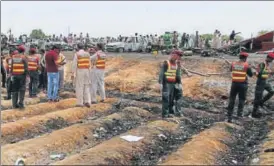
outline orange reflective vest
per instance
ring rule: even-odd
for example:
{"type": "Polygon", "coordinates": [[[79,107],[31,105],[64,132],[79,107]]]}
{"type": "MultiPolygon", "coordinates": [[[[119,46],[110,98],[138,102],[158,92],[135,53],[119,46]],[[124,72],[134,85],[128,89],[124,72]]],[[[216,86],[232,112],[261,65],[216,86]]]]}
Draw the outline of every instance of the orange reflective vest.
{"type": "Polygon", "coordinates": [[[175,83],[176,81],[176,72],[178,67],[176,63],[174,64],[170,63],[170,61],[166,61],[168,65],[168,68],[166,72],[164,73],[167,81],[169,83],[175,83]]]}
{"type": "Polygon", "coordinates": [[[90,57],[88,56],[83,56],[77,55],[77,63],[78,69],[89,69],[90,67],[90,57]]]}
{"type": "Polygon", "coordinates": [[[106,61],[105,60],[106,58],[100,56],[98,52],[97,55],[96,68],[99,69],[105,69],[105,63],[106,61]]]}
{"type": "Polygon", "coordinates": [[[10,57],[8,57],[4,60],[6,61],[5,65],[6,69],[6,71],[9,71],[11,68],[11,62],[12,58],[10,57]]]}
{"type": "Polygon", "coordinates": [[[17,55],[13,55],[12,59],[12,63],[13,63],[11,67],[12,69],[12,75],[20,75],[24,74],[24,71],[25,73],[23,58],[24,60],[25,56],[18,54],[17,55]]]}
{"type": "Polygon", "coordinates": [[[233,62],[232,65],[232,82],[238,82],[242,83],[246,81],[248,66],[249,66],[247,62],[233,62]]]}
{"type": "Polygon", "coordinates": [[[59,55],[58,58],[57,63],[59,64],[63,62],[65,58],[64,57],[63,55],[59,55]]]}
{"type": "Polygon", "coordinates": [[[37,55],[32,55],[34,56],[28,56],[28,70],[31,71],[37,71],[39,63],[39,59],[37,55]]]}

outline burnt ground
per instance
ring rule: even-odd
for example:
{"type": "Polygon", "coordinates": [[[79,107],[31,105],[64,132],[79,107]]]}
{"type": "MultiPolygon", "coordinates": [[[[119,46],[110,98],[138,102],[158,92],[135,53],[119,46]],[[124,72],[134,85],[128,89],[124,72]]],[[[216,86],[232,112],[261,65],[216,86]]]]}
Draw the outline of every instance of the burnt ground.
{"type": "MultiPolygon", "coordinates": [[[[144,153],[138,153],[134,154],[130,162],[133,165],[155,165],[162,162],[165,158],[185,143],[191,140],[192,136],[210,127],[216,122],[221,122],[226,120],[226,108],[228,99],[224,97],[214,101],[202,100],[197,100],[187,97],[182,97],[183,118],[169,118],[165,120],[179,123],[180,127],[176,133],[174,134],[167,132],[163,135],[155,137],[152,144],[146,147],[144,153]]],[[[218,158],[218,164],[227,165],[248,165],[253,163],[253,159],[256,158],[260,149],[260,145],[265,138],[269,131],[267,123],[269,121],[273,121],[274,117],[272,112],[274,103],[273,100],[266,104],[268,112],[262,119],[258,120],[246,117],[244,119],[235,121],[233,122],[243,127],[243,130],[238,130],[228,129],[233,136],[235,140],[227,144],[230,150],[218,158]]],[[[150,96],[144,93],[133,94],[127,93],[122,93],[118,91],[107,91],[106,96],[111,97],[120,98],[119,102],[115,103],[111,109],[110,114],[115,113],[121,113],[122,109],[132,106],[141,108],[147,110],[153,114],[153,117],[139,121],[134,120],[128,117],[122,121],[116,119],[112,119],[106,123],[103,123],[101,127],[95,129],[93,135],[96,139],[98,144],[115,136],[141,125],[144,125],[148,122],[160,119],[161,111],[161,97],[157,96],[150,96]]],[[[49,133],[69,126],[74,124],[68,124],[64,119],[58,117],[47,121],[42,132],[34,135],[29,131],[26,137],[27,139],[32,138],[45,133],[49,133]]],[[[75,123],[76,124],[83,123],[83,124],[100,120],[103,115],[97,115],[91,118],[83,119],[75,123]]],[[[247,116],[252,108],[252,102],[248,101],[245,107],[246,108],[245,115],[247,116]]],[[[250,86],[248,94],[250,99],[253,99],[254,89],[254,85],[250,86]]],[[[75,150],[75,154],[91,147],[88,142],[87,145],[75,150]]],[[[65,90],[70,91],[74,91],[71,84],[67,83],[65,86],[65,90]]],[[[128,58],[136,58],[134,53],[124,57],[128,58]]],[[[149,58],[144,55],[137,55],[141,58],[149,58]]],[[[157,60],[162,60],[164,56],[162,56],[157,60]]],[[[16,144],[16,140],[11,142],[16,144]]],[[[52,163],[54,161],[51,161],[46,164],[52,163]]],[[[196,56],[195,58],[200,59],[196,56]]]]}

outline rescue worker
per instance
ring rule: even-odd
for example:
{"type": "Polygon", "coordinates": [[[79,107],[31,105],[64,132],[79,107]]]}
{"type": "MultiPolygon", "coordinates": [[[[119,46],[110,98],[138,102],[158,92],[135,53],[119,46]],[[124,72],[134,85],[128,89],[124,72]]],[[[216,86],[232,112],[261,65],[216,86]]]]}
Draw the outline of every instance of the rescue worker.
{"type": "Polygon", "coordinates": [[[12,58],[10,71],[11,77],[11,82],[12,88],[11,86],[12,98],[12,104],[13,108],[18,108],[23,109],[24,107],[24,100],[26,88],[26,77],[28,73],[28,65],[27,60],[24,54],[25,50],[24,46],[19,46],[18,49],[17,48],[19,54],[13,55],[12,58]],[[19,97],[19,101],[18,103],[18,99],[19,97]]]}
{"type": "Polygon", "coordinates": [[[34,48],[30,48],[29,52],[28,61],[28,69],[30,78],[29,89],[29,96],[32,97],[37,97],[38,89],[39,77],[39,73],[38,71],[40,67],[40,59],[38,55],[36,53],[36,49],[34,48]]]}
{"type": "Polygon", "coordinates": [[[232,83],[231,87],[230,94],[228,109],[227,115],[228,117],[228,122],[230,123],[232,122],[232,118],[235,102],[235,101],[237,94],[239,99],[237,115],[238,118],[242,118],[244,105],[246,98],[246,94],[248,87],[248,80],[247,76],[252,77],[253,75],[252,71],[247,61],[248,53],[244,52],[241,52],[239,56],[239,61],[235,62],[234,61],[231,65],[232,77],[232,83]]]}
{"type": "Polygon", "coordinates": [[[169,117],[173,117],[169,114],[174,114],[177,116],[181,116],[180,103],[179,103],[182,96],[181,73],[180,57],[182,56],[182,52],[178,50],[176,50],[172,52],[169,60],[166,60],[161,68],[159,77],[159,81],[158,81],[162,90],[162,117],[164,118],[169,117]],[[174,99],[175,101],[175,110],[173,109],[174,103],[174,99]]]}
{"type": "Polygon", "coordinates": [[[9,57],[8,57],[4,60],[6,60],[7,68],[6,66],[7,75],[7,79],[6,83],[7,89],[7,97],[6,95],[5,100],[10,100],[11,98],[11,76],[10,72],[12,59],[12,56],[18,54],[18,51],[16,50],[10,50],[9,57]]]}
{"type": "Polygon", "coordinates": [[[259,64],[256,73],[258,78],[257,79],[255,91],[255,96],[253,109],[252,116],[254,118],[259,118],[263,115],[258,111],[259,106],[263,107],[264,103],[271,98],[274,94],[274,90],[270,82],[268,82],[268,78],[272,75],[274,74],[274,72],[271,72],[271,70],[269,66],[272,61],[273,61],[274,57],[274,52],[270,52],[267,56],[265,62],[259,64]],[[265,89],[268,93],[268,94],[263,97],[263,93],[265,89]]]}
{"type": "Polygon", "coordinates": [[[80,107],[84,106],[89,107],[90,107],[90,88],[91,84],[90,71],[91,64],[90,60],[90,56],[88,52],[84,51],[84,47],[80,42],[77,46],[79,51],[74,55],[74,58],[72,64],[72,79],[73,81],[75,77],[75,87],[77,102],[77,106],[80,107]]]}
{"type": "Polygon", "coordinates": [[[3,62],[4,56],[2,52],[1,53],[1,71],[2,79],[1,77],[2,81],[2,88],[5,88],[6,86],[6,78],[7,74],[6,76],[6,71],[4,67],[3,62]]]}
{"type": "Polygon", "coordinates": [[[104,102],[105,98],[106,98],[105,93],[104,74],[105,76],[106,55],[103,51],[103,45],[102,43],[98,43],[97,45],[97,49],[98,49],[96,53],[90,57],[91,60],[93,64],[93,68],[91,74],[92,81],[90,82],[92,83],[91,88],[91,100],[92,104],[98,103],[97,102],[96,98],[97,86],[98,86],[99,93],[101,98],[100,102],[104,102]]]}
{"type": "Polygon", "coordinates": [[[66,63],[66,58],[60,51],[58,58],[58,64],[59,80],[59,92],[64,90],[64,66],[66,63]]]}

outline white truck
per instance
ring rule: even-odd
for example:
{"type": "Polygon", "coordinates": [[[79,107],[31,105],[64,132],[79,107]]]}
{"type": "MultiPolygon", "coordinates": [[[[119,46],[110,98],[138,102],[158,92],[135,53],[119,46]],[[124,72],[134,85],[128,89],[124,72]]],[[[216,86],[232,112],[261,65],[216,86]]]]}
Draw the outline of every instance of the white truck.
{"type": "Polygon", "coordinates": [[[109,52],[121,52],[119,53],[126,52],[140,52],[144,50],[142,49],[145,44],[145,43],[142,38],[138,37],[122,37],[122,38],[121,42],[108,43],[106,46],[106,50],[109,52]]]}

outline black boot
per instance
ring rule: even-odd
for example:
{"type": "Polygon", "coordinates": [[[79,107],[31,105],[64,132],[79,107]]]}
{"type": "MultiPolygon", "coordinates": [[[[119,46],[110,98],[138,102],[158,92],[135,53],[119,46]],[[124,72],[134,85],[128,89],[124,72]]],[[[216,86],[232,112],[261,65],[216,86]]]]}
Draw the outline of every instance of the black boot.
{"type": "Polygon", "coordinates": [[[227,117],[227,121],[228,123],[232,123],[232,115],[228,115],[227,117]]]}
{"type": "Polygon", "coordinates": [[[243,118],[243,110],[238,110],[237,115],[238,120],[239,119],[243,118]]]}
{"type": "Polygon", "coordinates": [[[264,103],[270,99],[274,94],[270,92],[262,99],[263,100],[259,103],[261,104],[259,105],[263,107],[264,103]]]}
{"type": "Polygon", "coordinates": [[[13,92],[12,95],[12,105],[13,109],[15,109],[19,107],[18,104],[18,92],[13,92]]]}
{"type": "Polygon", "coordinates": [[[5,99],[3,100],[10,100],[11,99],[11,95],[9,94],[3,98],[5,99]]]}
{"type": "Polygon", "coordinates": [[[258,108],[254,108],[252,113],[252,117],[255,118],[261,118],[262,114],[258,111],[258,108]]]}
{"type": "Polygon", "coordinates": [[[19,108],[22,109],[24,108],[24,100],[25,94],[25,90],[21,90],[19,93],[19,108]]]}

